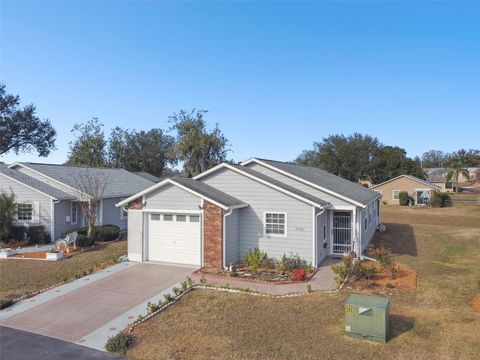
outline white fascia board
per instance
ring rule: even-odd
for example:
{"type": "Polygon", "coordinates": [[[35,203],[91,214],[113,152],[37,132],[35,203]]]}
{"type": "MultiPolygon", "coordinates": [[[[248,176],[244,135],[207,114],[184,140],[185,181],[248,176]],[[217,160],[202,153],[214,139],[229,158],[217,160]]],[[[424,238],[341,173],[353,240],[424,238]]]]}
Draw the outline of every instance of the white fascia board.
{"type": "Polygon", "coordinates": [[[252,162],[255,162],[270,169],[278,172],[284,175],[318,189],[336,197],[358,206],[363,208],[367,207],[366,206],[345,196],[339,194],[331,190],[325,188],[296,176],[269,164],[267,164],[255,158],[246,161],[240,164],[243,166],[248,164],[252,162]]]}
{"type": "Polygon", "coordinates": [[[207,171],[201,174],[197,175],[194,179],[198,179],[216,171],[221,168],[227,168],[235,172],[245,176],[263,184],[279,191],[308,204],[317,207],[324,209],[330,205],[322,205],[309,200],[299,195],[292,193],[289,191],[279,187],[255,176],[243,171],[240,169],[232,166],[226,163],[222,163],[207,171]]]}

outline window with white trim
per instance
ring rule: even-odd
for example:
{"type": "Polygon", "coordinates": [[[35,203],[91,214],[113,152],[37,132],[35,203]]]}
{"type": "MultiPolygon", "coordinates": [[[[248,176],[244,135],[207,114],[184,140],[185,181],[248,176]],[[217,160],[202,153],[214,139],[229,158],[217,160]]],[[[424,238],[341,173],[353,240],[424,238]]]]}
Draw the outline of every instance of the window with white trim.
{"type": "Polygon", "coordinates": [[[395,200],[399,200],[399,196],[400,190],[393,190],[392,193],[392,199],[395,200]]]}
{"type": "Polygon", "coordinates": [[[17,220],[26,221],[32,221],[33,219],[33,204],[29,203],[18,203],[17,206],[17,220]]]}
{"type": "Polygon", "coordinates": [[[286,213],[269,212],[264,214],[264,234],[267,236],[275,236],[282,237],[286,236],[286,213]]]}
{"type": "Polygon", "coordinates": [[[186,215],[176,215],[176,221],[179,222],[186,222],[186,215]]]}
{"type": "Polygon", "coordinates": [[[163,221],[173,221],[173,215],[171,214],[164,214],[163,217],[163,221]]]}
{"type": "Polygon", "coordinates": [[[198,215],[190,215],[189,217],[189,221],[192,222],[200,222],[200,216],[198,215]]]}
{"type": "Polygon", "coordinates": [[[71,224],[75,224],[77,223],[78,213],[78,206],[77,202],[72,202],[71,205],[71,216],[70,221],[71,219],[71,224]]]}

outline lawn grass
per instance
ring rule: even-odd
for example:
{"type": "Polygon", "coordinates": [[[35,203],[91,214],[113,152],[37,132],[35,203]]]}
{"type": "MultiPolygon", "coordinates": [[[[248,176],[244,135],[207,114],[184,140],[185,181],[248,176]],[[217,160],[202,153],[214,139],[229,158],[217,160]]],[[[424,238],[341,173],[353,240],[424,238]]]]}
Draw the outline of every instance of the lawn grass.
{"type": "Polygon", "coordinates": [[[418,292],[402,292],[392,297],[391,319],[392,337],[386,345],[348,338],[343,335],[343,303],[350,294],[349,290],[333,294],[313,294],[302,297],[275,299],[202,290],[196,290],[182,298],[179,302],[135,329],[132,346],[126,354],[131,359],[215,359],[219,358],[240,359],[308,359],[312,358],[343,359],[477,359],[480,352],[480,314],[475,312],[468,301],[480,290],[480,207],[472,205],[460,205],[452,208],[437,209],[425,208],[382,207],[382,220],[387,226],[387,232],[377,234],[374,242],[392,248],[399,261],[418,270],[418,292]]]}
{"type": "Polygon", "coordinates": [[[60,261],[13,260],[0,260],[0,298],[7,296],[16,298],[51,286],[57,283],[75,278],[75,276],[82,276],[86,272],[91,272],[97,266],[102,263],[107,262],[126,254],[127,250],[127,241],[120,241],[96,248],[98,249],[86,251],[60,261]]]}

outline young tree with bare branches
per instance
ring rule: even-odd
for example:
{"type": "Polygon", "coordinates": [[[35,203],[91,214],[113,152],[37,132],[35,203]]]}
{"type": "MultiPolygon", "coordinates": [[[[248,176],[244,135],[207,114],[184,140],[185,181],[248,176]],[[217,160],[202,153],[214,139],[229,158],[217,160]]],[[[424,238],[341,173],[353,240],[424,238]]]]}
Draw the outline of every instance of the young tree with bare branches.
{"type": "Polygon", "coordinates": [[[107,184],[107,176],[104,172],[94,171],[87,169],[80,171],[76,171],[71,175],[73,191],[74,196],[78,201],[83,214],[85,217],[87,222],[88,230],[87,234],[88,238],[92,238],[93,232],[93,228],[97,220],[98,213],[103,196],[106,184],[107,184]]]}

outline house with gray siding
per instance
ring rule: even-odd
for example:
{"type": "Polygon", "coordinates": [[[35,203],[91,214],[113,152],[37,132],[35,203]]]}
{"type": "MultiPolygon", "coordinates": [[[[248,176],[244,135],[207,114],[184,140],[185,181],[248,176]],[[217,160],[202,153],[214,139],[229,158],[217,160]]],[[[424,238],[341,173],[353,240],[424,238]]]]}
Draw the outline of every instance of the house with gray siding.
{"type": "Polygon", "coordinates": [[[11,165],[0,164],[0,193],[14,193],[18,209],[15,224],[28,226],[33,225],[42,225],[51,236],[53,241],[59,239],[62,233],[86,226],[86,220],[82,213],[79,201],[84,201],[85,197],[79,196],[82,189],[82,181],[88,181],[88,179],[95,179],[101,183],[102,189],[101,198],[97,218],[97,225],[104,225],[109,224],[116,225],[125,230],[128,224],[128,213],[122,209],[115,206],[118,202],[153,185],[153,181],[149,180],[144,176],[140,176],[122,169],[102,168],[19,162],[11,165]]]}
{"type": "Polygon", "coordinates": [[[379,193],[319,169],[288,163],[257,158],[253,158],[238,165],[223,163],[190,179],[175,177],[166,179],[118,203],[118,207],[128,211],[128,256],[131,261],[157,261],[218,268],[222,268],[240,261],[249,250],[258,248],[272,257],[280,258],[284,255],[298,255],[316,267],[328,256],[338,257],[347,252],[353,251],[362,255],[370,242],[380,222],[379,193]]]}

